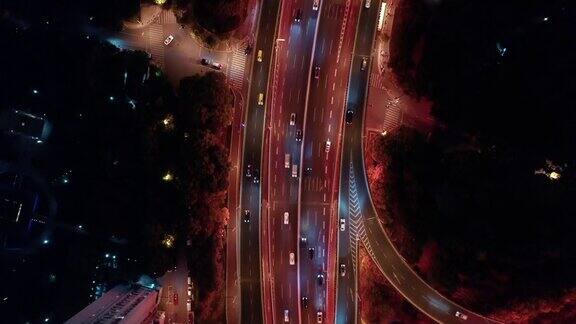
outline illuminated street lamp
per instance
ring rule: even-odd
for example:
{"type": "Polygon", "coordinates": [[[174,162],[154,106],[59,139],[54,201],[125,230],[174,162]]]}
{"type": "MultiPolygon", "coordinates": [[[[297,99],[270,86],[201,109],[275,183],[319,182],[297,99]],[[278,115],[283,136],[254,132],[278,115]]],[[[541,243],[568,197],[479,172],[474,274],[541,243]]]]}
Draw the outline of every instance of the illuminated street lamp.
{"type": "Polygon", "coordinates": [[[553,171],[548,175],[551,180],[558,180],[561,176],[561,174],[557,172],[553,171]]]}
{"type": "Polygon", "coordinates": [[[173,246],[175,239],[174,235],[166,234],[163,239],[162,242],[162,243],[166,248],[170,248],[173,246]]]}
{"type": "Polygon", "coordinates": [[[164,181],[169,182],[173,180],[173,175],[168,171],[162,178],[164,181]]]}
{"type": "Polygon", "coordinates": [[[157,5],[161,5],[165,4],[166,0],[154,0],[154,3],[157,5]]]}

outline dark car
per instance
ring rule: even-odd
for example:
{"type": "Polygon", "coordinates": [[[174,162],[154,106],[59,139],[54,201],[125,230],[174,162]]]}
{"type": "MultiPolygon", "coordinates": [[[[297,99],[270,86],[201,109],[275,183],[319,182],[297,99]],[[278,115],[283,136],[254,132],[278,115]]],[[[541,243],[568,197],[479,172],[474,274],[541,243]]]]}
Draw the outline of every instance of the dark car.
{"type": "Polygon", "coordinates": [[[300,22],[302,18],[302,11],[299,7],[299,9],[297,9],[294,17],[294,21],[296,22],[300,22]]]}
{"type": "Polygon", "coordinates": [[[258,184],[260,179],[259,175],[259,171],[257,168],[255,171],[254,169],[253,182],[256,184],[258,184]]]}
{"type": "Polygon", "coordinates": [[[314,77],[315,79],[319,79],[320,75],[320,67],[318,66],[316,66],[314,72],[314,77]]]}
{"type": "Polygon", "coordinates": [[[301,246],[306,246],[307,244],[307,238],[305,236],[301,236],[300,240],[301,246]]]}
{"type": "Polygon", "coordinates": [[[324,282],[324,275],[321,273],[320,272],[317,276],[317,281],[319,286],[322,286],[324,282]]]}
{"type": "Polygon", "coordinates": [[[248,164],[246,170],[246,177],[251,177],[252,175],[252,168],[251,164],[248,164]]]}
{"type": "Polygon", "coordinates": [[[301,130],[297,130],[295,136],[296,137],[296,141],[300,142],[302,139],[302,132],[301,130]]]}
{"type": "Polygon", "coordinates": [[[308,298],[305,296],[301,298],[302,307],[306,309],[308,308],[308,298]]]}
{"type": "Polygon", "coordinates": [[[250,221],[250,212],[249,210],[245,210],[244,212],[244,216],[243,219],[244,223],[249,223],[250,221]]]}
{"type": "Polygon", "coordinates": [[[350,109],[348,110],[347,110],[345,118],[347,124],[351,124],[354,116],[354,111],[350,109]]]}
{"type": "Polygon", "coordinates": [[[309,258],[312,259],[313,259],[315,250],[314,249],[313,247],[308,249],[309,258]]]}
{"type": "Polygon", "coordinates": [[[247,55],[251,54],[252,52],[253,47],[252,44],[248,44],[245,49],[244,54],[247,55]]]}

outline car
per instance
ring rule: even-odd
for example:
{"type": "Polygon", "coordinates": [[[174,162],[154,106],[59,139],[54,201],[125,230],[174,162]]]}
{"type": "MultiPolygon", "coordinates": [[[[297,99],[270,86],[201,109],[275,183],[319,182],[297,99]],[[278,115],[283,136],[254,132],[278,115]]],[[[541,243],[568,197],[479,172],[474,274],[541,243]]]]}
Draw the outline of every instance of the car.
{"type": "Polygon", "coordinates": [[[249,55],[252,51],[253,47],[251,43],[247,45],[244,52],[245,55],[249,55]]]}
{"type": "Polygon", "coordinates": [[[192,284],[191,279],[191,277],[187,277],[187,282],[189,286],[192,284]]]}
{"type": "Polygon", "coordinates": [[[286,153],[288,154],[285,154],[285,160],[284,167],[288,169],[290,168],[291,158],[290,154],[286,153]]]}
{"type": "Polygon", "coordinates": [[[300,241],[300,242],[302,246],[306,246],[307,244],[307,237],[303,236],[301,236],[300,241]]]}
{"type": "Polygon", "coordinates": [[[308,249],[309,260],[310,259],[312,260],[314,256],[315,249],[312,247],[308,249]]]}
{"type": "Polygon", "coordinates": [[[302,8],[301,10],[300,8],[296,10],[294,17],[294,21],[296,22],[300,22],[302,18],[302,8]]]}
{"type": "Polygon", "coordinates": [[[308,307],[308,298],[305,296],[304,295],[301,299],[301,303],[303,308],[307,309],[308,307]]]}
{"type": "Polygon", "coordinates": [[[365,0],[365,8],[370,8],[371,2],[371,0],[365,0]]]}
{"type": "Polygon", "coordinates": [[[170,44],[174,39],[174,36],[173,35],[169,35],[164,41],[164,43],[166,46],[170,44]]]}
{"type": "Polygon", "coordinates": [[[264,95],[263,93],[259,93],[258,98],[258,102],[257,102],[259,106],[263,106],[264,104],[264,95]]]}
{"type": "Polygon", "coordinates": [[[339,267],[340,273],[341,276],[344,277],[346,273],[346,265],[342,263],[339,267]]]}
{"type": "Polygon", "coordinates": [[[302,140],[302,132],[301,130],[297,130],[295,134],[296,141],[299,142],[302,140]]]}
{"type": "Polygon", "coordinates": [[[253,182],[253,183],[258,184],[260,179],[259,175],[259,171],[257,168],[255,171],[254,169],[253,182]]]}
{"type": "Polygon", "coordinates": [[[188,292],[188,293],[189,298],[192,294],[192,287],[189,286],[187,290],[188,292]]]}
{"type": "Polygon", "coordinates": [[[324,282],[324,275],[321,273],[320,272],[317,276],[317,282],[319,286],[322,286],[324,282]]]}
{"type": "Polygon", "coordinates": [[[222,68],[222,64],[215,62],[211,62],[210,67],[217,70],[221,70],[222,68]]]}
{"type": "Polygon", "coordinates": [[[289,224],[289,212],[284,212],[284,214],[283,221],[285,225],[289,224]]]}
{"type": "Polygon", "coordinates": [[[368,60],[367,61],[367,57],[363,57],[362,59],[361,66],[361,70],[364,71],[366,69],[368,60]]]}
{"type": "Polygon", "coordinates": [[[190,312],[191,310],[191,299],[187,299],[187,311],[190,312]]]}
{"type": "Polygon", "coordinates": [[[323,321],[323,313],[322,311],[318,311],[317,314],[317,323],[322,323],[323,321]]]}
{"type": "Polygon", "coordinates": [[[289,125],[291,125],[291,126],[295,125],[296,118],[296,114],[295,113],[291,113],[290,118],[289,125]]]}
{"type": "Polygon", "coordinates": [[[325,143],[325,152],[329,153],[328,152],[330,151],[331,145],[331,141],[328,139],[325,143]]]}
{"type": "Polygon", "coordinates": [[[252,168],[251,164],[248,164],[246,169],[246,173],[245,176],[247,177],[251,177],[252,175],[252,168]]]}
{"type": "Polygon", "coordinates": [[[354,111],[352,109],[348,109],[346,113],[345,120],[346,120],[346,124],[351,124],[354,116],[354,111]]]}
{"type": "Polygon", "coordinates": [[[289,322],[289,312],[286,308],[284,311],[284,322],[289,322]]]}
{"type": "Polygon", "coordinates": [[[217,70],[221,70],[222,68],[222,64],[216,62],[206,58],[202,58],[201,60],[201,64],[212,68],[217,70]]]}
{"type": "Polygon", "coordinates": [[[257,55],[257,62],[262,62],[263,56],[263,52],[260,48],[260,50],[258,50],[257,55]]]}
{"type": "Polygon", "coordinates": [[[297,164],[293,164],[292,167],[291,175],[293,178],[297,178],[298,176],[298,166],[297,164]]]}
{"type": "Polygon", "coordinates": [[[245,210],[244,213],[243,222],[245,223],[249,223],[250,221],[250,212],[249,210],[245,210]]]}
{"type": "Polygon", "coordinates": [[[314,72],[314,77],[315,79],[319,79],[320,73],[320,67],[318,66],[316,66],[314,72]]]}
{"type": "Polygon", "coordinates": [[[456,317],[461,319],[463,320],[467,320],[468,316],[467,315],[462,313],[458,311],[456,311],[455,314],[456,317]]]}
{"type": "Polygon", "coordinates": [[[312,9],[315,11],[317,11],[319,8],[319,4],[320,0],[315,0],[313,1],[313,5],[312,9]]]}
{"type": "Polygon", "coordinates": [[[295,256],[294,252],[290,252],[289,257],[289,263],[290,265],[294,265],[295,263],[295,256]]]}
{"type": "Polygon", "coordinates": [[[340,231],[345,231],[346,224],[346,220],[344,218],[340,218],[340,231]]]}

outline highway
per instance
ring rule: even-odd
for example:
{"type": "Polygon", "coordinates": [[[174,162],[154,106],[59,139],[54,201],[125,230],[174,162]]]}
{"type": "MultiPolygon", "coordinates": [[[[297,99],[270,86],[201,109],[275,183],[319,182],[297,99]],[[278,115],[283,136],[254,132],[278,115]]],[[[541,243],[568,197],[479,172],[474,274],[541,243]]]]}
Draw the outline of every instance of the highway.
{"type": "MultiPolygon", "coordinates": [[[[254,61],[252,65],[251,80],[244,121],[244,130],[240,187],[240,207],[235,213],[239,231],[239,246],[240,304],[240,323],[264,323],[262,301],[260,240],[261,228],[261,192],[259,171],[261,167],[265,110],[267,106],[265,98],[260,106],[259,101],[259,93],[266,93],[271,63],[270,55],[264,55],[261,62],[257,62],[257,55],[251,56],[254,61]],[[249,212],[249,217],[245,216],[245,211],[249,212]]],[[[278,10],[278,1],[263,1],[258,24],[258,34],[254,49],[257,54],[258,49],[270,53],[274,45],[274,33],[278,10]]]]}
{"type": "MultiPolygon", "coordinates": [[[[376,28],[376,21],[379,7],[375,4],[369,8],[365,8],[361,0],[353,56],[353,60],[350,77],[347,101],[347,109],[355,113],[350,125],[345,126],[342,149],[338,214],[340,219],[345,219],[348,225],[345,231],[339,231],[338,242],[338,264],[344,264],[347,270],[346,276],[339,276],[337,282],[336,323],[357,323],[357,306],[358,247],[361,228],[359,224],[360,206],[360,199],[355,188],[351,188],[350,174],[351,168],[351,150],[358,150],[362,153],[360,137],[363,131],[363,126],[362,122],[364,101],[369,72],[368,67],[372,60],[371,56],[372,46],[376,28]],[[362,62],[364,58],[368,59],[366,68],[362,70],[362,62]]],[[[352,173],[352,177],[356,174],[352,173]]]]}
{"type": "MultiPolygon", "coordinates": [[[[427,284],[412,270],[392,244],[379,221],[372,202],[364,165],[363,133],[365,104],[369,74],[360,68],[362,56],[371,55],[370,67],[374,56],[371,52],[378,11],[376,5],[368,9],[362,9],[360,16],[348,97],[348,108],[356,109],[355,120],[345,129],[343,142],[340,184],[339,214],[355,224],[349,234],[344,233],[339,236],[339,262],[355,263],[358,242],[354,243],[355,239],[360,240],[380,270],[397,291],[416,307],[431,318],[440,323],[493,323],[497,322],[463,308],[447,299],[427,284]],[[466,316],[466,320],[456,317],[457,312],[466,316]]],[[[353,323],[357,321],[349,318],[355,312],[357,278],[347,277],[339,277],[338,284],[337,307],[337,323],[353,323]]]]}
{"type": "Polygon", "coordinates": [[[334,321],[334,295],[337,272],[335,265],[336,259],[336,236],[338,225],[336,203],[337,199],[339,150],[349,72],[359,0],[324,0],[319,11],[320,17],[316,42],[313,51],[313,59],[308,90],[301,164],[300,169],[304,170],[300,188],[300,237],[307,241],[300,243],[300,284],[301,298],[308,298],[307,307],[301,307],[301,318],[303,323],[316,323],[318,314],[321,313],[324,321],[330,323],[334,321]],[[311,256],[310,249],[314,250],[311,256]]]}
{"type": "Polygon", "coordinates": [[[297,0],[295,1],[283,1],[281,11],[278,31],[273,84],[271,96],[273,101],[269,122],[270,133],[268,151],[268,186],[266,207],[269,213],[270,245],[269,244],[271,294],[274,322],[282,323],[287,320],[293,323],[299,323],[299,304],[298,265],[302,257],[298,248],[298,234],[299,188],[302,172],[300,167],[302,143],[303,119],[305,114],[306,94],[311,67],[311,52],[316,39],[318,11],[312,9],[312,1],[297,0]]]}

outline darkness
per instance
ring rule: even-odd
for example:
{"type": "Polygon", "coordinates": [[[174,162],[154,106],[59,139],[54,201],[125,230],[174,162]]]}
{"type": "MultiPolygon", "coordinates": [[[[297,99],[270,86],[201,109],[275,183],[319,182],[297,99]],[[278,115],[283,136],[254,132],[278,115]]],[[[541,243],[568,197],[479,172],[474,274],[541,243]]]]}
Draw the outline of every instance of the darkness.
{"type": "Polygon", "coordinates": [[[518,302],[528,302],[544,298],[557,298],[576,285],[574,268],[576,252],[573,233],[576,229],[574,198],[576,193],[574,167],[576,163],[575,140],[576,113],[574,101],[576,64],[574,60],[576,29],[576,6],[570,1],[405,1],[404,17],[410,17],[398,27],[397,32],[410,37],[392,39],[395,46],[392,65],[408,93],[429,97],[434,103],[433,112],[439,127],[428,137],[403,128],[386,146],[391,156],[392,190],[391,204],[395,205],[396,215],[417,240],[416,247],[403,250],[415,264],[426,243],[437,242],[441,251],[435,269],[424,275],[437,287],[463,304],[486,313],[504,309],[518,302]],[[562,179],[554,181],[533,172],[546,167],[546,159],[562,168],[562,179]],[[454,293],[464,288],[473,292],[463,297],[454,293]],[[421,61],[415,60],[414,51],[421,51],[421,61]]]}

